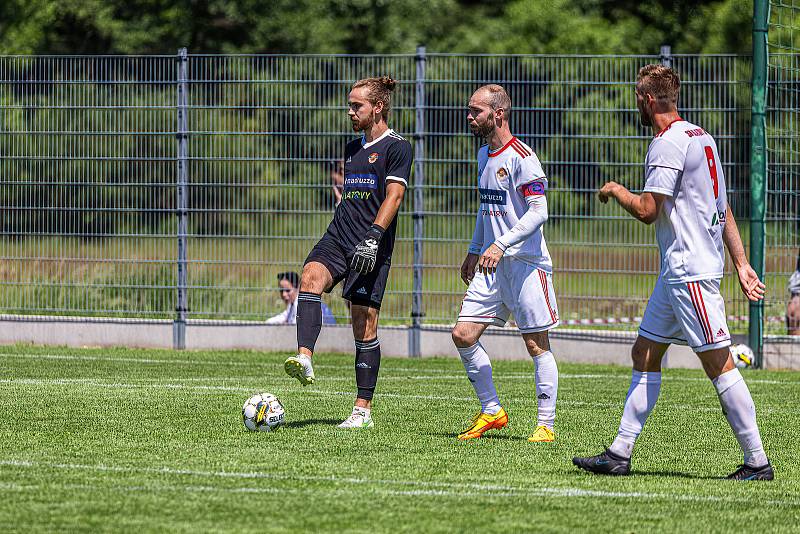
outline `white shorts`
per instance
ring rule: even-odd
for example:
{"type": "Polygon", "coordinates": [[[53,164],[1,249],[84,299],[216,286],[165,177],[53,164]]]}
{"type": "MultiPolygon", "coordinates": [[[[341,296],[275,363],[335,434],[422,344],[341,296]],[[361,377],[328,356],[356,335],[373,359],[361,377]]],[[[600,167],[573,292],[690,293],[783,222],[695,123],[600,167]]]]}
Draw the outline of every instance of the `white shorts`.
{"type": "Polygon", "coordinates": [[[512,312],[521,333],[530,333],[548,330],[558,326],[559,319],[555,295],[552,282],[552,275],[533,265],[504,256],[500,261],[494,274],[488,276],[477,272],[471,282],[464,298],[458,318],[460,322],[488,323],[502,327],[507,321],[512,312]]]}
{"type": "Polygon", "coordinates": [[[659,277],[647,305],[639,330],[641,336],[661,343],[689,345],[695,352],[702,352],[731,345],[730,334],[726,320],[724,302],[720,293],[720,279],[710,279],[672,284],[668,284],[659,277]]]}

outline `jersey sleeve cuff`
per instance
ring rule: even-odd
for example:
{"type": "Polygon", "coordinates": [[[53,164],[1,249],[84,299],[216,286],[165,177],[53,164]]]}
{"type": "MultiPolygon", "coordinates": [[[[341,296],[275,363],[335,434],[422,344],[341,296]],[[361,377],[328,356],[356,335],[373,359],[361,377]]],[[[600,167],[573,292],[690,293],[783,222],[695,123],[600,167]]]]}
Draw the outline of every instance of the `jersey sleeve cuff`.
{"type": "Polygon", "coordinates": [[[674,195],[674,191],[671,189],[655,186],[645,186],[642,192],[652,192],[666,195],[671,197],[674,195]]]}
{"type": "Polygon", "coordinates": [[[404,178],[397,176],[387,176],[385,180],[388,182],[393,181],[401,183],[405,186],[407,187],[408,185],[407,180],[404,178]]]}

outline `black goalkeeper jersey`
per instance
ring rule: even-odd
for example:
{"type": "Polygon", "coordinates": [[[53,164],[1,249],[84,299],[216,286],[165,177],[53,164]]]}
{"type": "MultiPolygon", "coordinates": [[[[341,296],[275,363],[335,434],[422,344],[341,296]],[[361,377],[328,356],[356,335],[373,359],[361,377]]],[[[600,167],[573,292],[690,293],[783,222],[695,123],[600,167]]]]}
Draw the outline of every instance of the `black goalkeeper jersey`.
{"type": "MultiPolygon", "coordinates": [[[[387,182],[395,181],[407,186],[410,175],[413,156],[410,143],[398,134],[390,129],[371,143],[366,143],[363,137],[348,143],[345,149],[345,173],[342,200],[337,209],[327,231],[336,238],[349,255],[361,241],[374,222],[381,205],[385,199],[387,182]]],[[[379,255],[390,258],[393,249],[397,224],[397,216],[387,228],[380,244],[379,255]]]]}

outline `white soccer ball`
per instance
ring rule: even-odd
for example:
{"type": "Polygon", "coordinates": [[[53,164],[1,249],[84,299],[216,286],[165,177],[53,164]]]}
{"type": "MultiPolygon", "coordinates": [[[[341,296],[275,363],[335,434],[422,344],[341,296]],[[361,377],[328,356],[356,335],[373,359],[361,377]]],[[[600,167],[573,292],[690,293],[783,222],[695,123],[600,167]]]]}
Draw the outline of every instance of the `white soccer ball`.
{"type": "Polygon", "coordinates": [[[750,347],[744,344],[735,344],[730,347],[730,350],[732,358],[736,367],[741,368],[751,367],[754,363],[754,354],[750,347]]]}
{"type": "Polygon", "coordinates": [[[252,396],[244,403],[242,410],[243,421],[246,428],[251,431],[261,431],[265,432],[274,430],[282,424],[284,420],[285,412],[283,405],[277,397],[269,393],[260,393],[252,396]]]}

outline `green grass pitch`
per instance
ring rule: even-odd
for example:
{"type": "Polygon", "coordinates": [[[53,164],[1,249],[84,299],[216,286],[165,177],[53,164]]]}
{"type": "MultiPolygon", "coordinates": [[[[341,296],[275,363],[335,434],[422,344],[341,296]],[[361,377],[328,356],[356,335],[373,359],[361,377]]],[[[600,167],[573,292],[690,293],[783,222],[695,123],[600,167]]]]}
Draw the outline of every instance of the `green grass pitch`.
{"type": "Polygon", "coordinates": [[[304,388],[283,374],[283,355],[248,352],[182,352],[122,349],[75,349],[20,346],[0,348],[3,417],[0,424],[0,531],[177,531],[252,532],[327,531],[388,532],[543,531],[641,532],[648,531],[797,531],[800,520],[800,411],[800,374],[787,372],[746,372],[746,377],[756,403],[763,437],[778,478],[773,483],[739,483],[720,479],[740,463],[740,451],[722,414],[713,388],[700,371],[666,369],[660,399],[636,448],[631,478],[604,478],[580,472],[571,465],[571,456],[600,452],[614,437],[631,371],[622,367],[561,364],[555,444],[532,444],[525,441],[535,422],[532,362],[495,362],[495,380],[510,417],[510,428],[461,444],[454,437],[479,405],[457,359],[384,359],[374,409],[375,429],[355,433],[334,429],[350,412],[354,388],[352,355],[317,355],[318,384],[304,388]],[[287,424],[274,433],[248,433],[241,422],[241,406],[251,393],[264,391],[278,395],[287,409],[287,424]]]}

